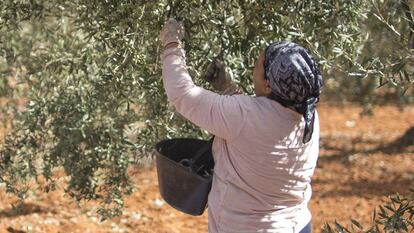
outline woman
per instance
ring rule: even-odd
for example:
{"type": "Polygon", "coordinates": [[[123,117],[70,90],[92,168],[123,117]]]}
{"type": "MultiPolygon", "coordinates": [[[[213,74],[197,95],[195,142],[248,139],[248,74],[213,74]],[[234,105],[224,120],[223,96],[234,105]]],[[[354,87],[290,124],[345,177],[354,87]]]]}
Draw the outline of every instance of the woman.
{"type": "Polygon", "coordinates": [[[315,107],[320,93],[322,78],[314,60],[305,49],[293,43],[283,42],[270,44],[258,57],[253,72],[255,96],[235,95],[220,95],[209,91],[195,85],[186,68],[184,50],[180,47],[183,36],[183,26],[174,20],[169,20],[163,27],[160,37],[165,49],[162,55],[162,78],[169,101],[175,106],[177,111],[193,123],[215,135],[215,139],[212,147],[215,164],[212,188],[209,195],[208,204],[209,232],[310,232],[311,214],[307,206],[311,193],[310,181],[314,171],[319,151],[319,122],[315,107]]]}

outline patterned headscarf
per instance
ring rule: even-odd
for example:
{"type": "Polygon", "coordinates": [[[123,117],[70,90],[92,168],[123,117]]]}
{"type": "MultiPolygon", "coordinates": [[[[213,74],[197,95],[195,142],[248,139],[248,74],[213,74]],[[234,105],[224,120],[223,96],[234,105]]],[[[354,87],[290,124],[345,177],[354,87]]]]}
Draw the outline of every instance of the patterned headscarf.
{"type": "Polygon", "coordinates": [[[265,78],[268,82],[272,92],[269,98],[273,99],[285,107],[289,108],[303,115],[305,122],[305,128],[304,132],[303,143],[309,142],[312,136],[315,116],[316,103],[318,102],[323,80],[317,65],[313,58],[306,49],[292,42],[277,42],[269,45],[265,51],[265,60],[264,64],[265,74],[265,78]]]}

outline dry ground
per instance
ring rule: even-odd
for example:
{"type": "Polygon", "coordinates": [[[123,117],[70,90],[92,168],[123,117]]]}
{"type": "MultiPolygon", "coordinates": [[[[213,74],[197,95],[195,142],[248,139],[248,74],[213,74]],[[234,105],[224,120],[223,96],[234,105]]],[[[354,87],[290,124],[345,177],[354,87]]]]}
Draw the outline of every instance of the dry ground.
{"type": "MultiPolygon", "coordinates": [[[[314,192],[310,206],[313,216],[313,232],[319,232],[324,223],[336,220],[346,223],[351,217],[365,223],[369,222],[373,209],[387,200],[387,196],[395,193],[408,194],[408,187],[414,187],[414,149],[412,144],[404,147],[403,140],[393,144],[408,129],[414,125],[414,107],[406,107],[403,111],[391,106],[375,108],[373,117],[360,117],[361,108],[347,105],[339,107],[321,103],[319,110],[321,125],[321,153],[312,183],[314,192]]],[[[146,168],[136,168],[132,173],[136,186],[137,191],[131,196],[126,199],[126,206],[124,216],[109,221],[101,222],[95,212],[96,208],[96,203],[86,203],[78,206],[65,196],[62,189],[46,194],[37,191],[32,194],[26,202],[22,211],[18,213],[11,208],[11,204],[15,203],[16,199],[4,192],[4,186],[0,186],[0,233],[7,232],[166,232],[192,232],[207,232],[207,216],[193,217],[184,215],[165,204],[158,192],[156,172],[153,166],[146,168]]],[[[0,131],[0,138],[5,133],[0,131]]]]}

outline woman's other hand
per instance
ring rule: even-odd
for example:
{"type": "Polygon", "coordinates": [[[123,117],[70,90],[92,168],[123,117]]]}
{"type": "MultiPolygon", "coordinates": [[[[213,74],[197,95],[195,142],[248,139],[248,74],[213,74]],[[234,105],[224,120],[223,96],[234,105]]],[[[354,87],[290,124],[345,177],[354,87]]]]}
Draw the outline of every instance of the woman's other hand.
{"type": "Polygon", "coordinates": [[[226,67],[222,62],[217,59],[214,59],[210,65],[208,67],[205,73],[202,77],[205,80],[210,83],[213,87],[215,89],[221,93],[222,94],[226,95],[241,94],[241,92],[233,80],[233,76],[231,71],[228,69],[226,67]]]}

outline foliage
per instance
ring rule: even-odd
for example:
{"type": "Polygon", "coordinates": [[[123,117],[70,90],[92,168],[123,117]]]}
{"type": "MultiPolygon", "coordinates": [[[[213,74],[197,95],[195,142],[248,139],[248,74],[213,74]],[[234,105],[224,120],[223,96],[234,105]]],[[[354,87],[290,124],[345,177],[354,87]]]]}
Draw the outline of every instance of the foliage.
{"type": "MultiPolygon", "coordinates": [[[[120,214],[123,206],[122,196],[131,192],[132,188],[127,172],[128,167],[138,158],[148,155],[156,141],[161,139],[181,136],[206,137],[205,133],[179,117],[168,105],[160,80],[161,71],[159,57],[162,49],[158,40],[158,34],[163,23],[169,16],[181,19],[186,27],[186,38],[184,42],[190,73],[197,79],[211,59],[217,56],[224,60],[233,71],[238,82],[247,93],[252,93],[250,77],[253,63],[261,49],[270,41],[289,40],[305,45],[315,55],[327,78],[337,73],[346,73],[353,67],[355,72],[364,76],[386,74],[387,70],[370,60],[363,60],[364,45],[370,37],[361,28],[361,23],[368,19],[371,4],[362,0],[322,1],[300,0],[288,0],[271,2],[263,0],[196,0],[186,1],[168,0],[146,1],[112,0],[66,0],[52,1],[30,0],[3,0],[0,5],[0,70],[1,76],[0,91],[9,90],[7,81],[12,76],[29,86],[27,111],[21,113],[16,119],[13,130],[7,138],[0,152],[0,183],[6,183],[8,191],[15,193],[23,199],[28,188],[24,184],[40,176],[46,177],[45,191],[53,189],[55,184],[54,171],[62,167],[69,178],[66,191],[77,200],[97,199],[103,202],[101,212],[104,217],[120,214]],[[136,122],[142,122],[142,126],[137,129],[133,128],[136,122]]],[[[381,61],[385,68],[388,60],[381,61]]]]}
{"type": "Polygon", "coordinates": [[[347,233],[356,232],[375,233],[384,232],[393,233],[414,232],[414,192],[410,196],[404,197],[398,194],[390,197],[388,203],[384,205],[378,206],[379,212],[374,211],[373,216],[373,222],[371,226],[365,227],[360,223],[356,220],[352,219],[350,227],[346,227],[337,222],[336,221],[334,227],[328,224],[324,225],[323,233],[347,233]]]}
{"type": "Polygon", "coordinates": [[[394,102],[401,104],[412,103],[414,102],[413,76],[414,72],[414,24],[412,10],[414,7],[414,2],[406,0],[397,1],[395,0],[371,0],[370,5],[371,9],[366,18],[361,24],[361,29],[364,33],[366,40],[361,50],[360,56],[357,63],[348,70],[349,75],[341,75],[337,71],[335,74],[337,78],[328,80],[325,94],[334,97],[336,94],[336,99],[344,99],[361,103],[367,108],[375,104],[394,102]],[[376,89],[383,86],[387,88],[376,89]]]}

